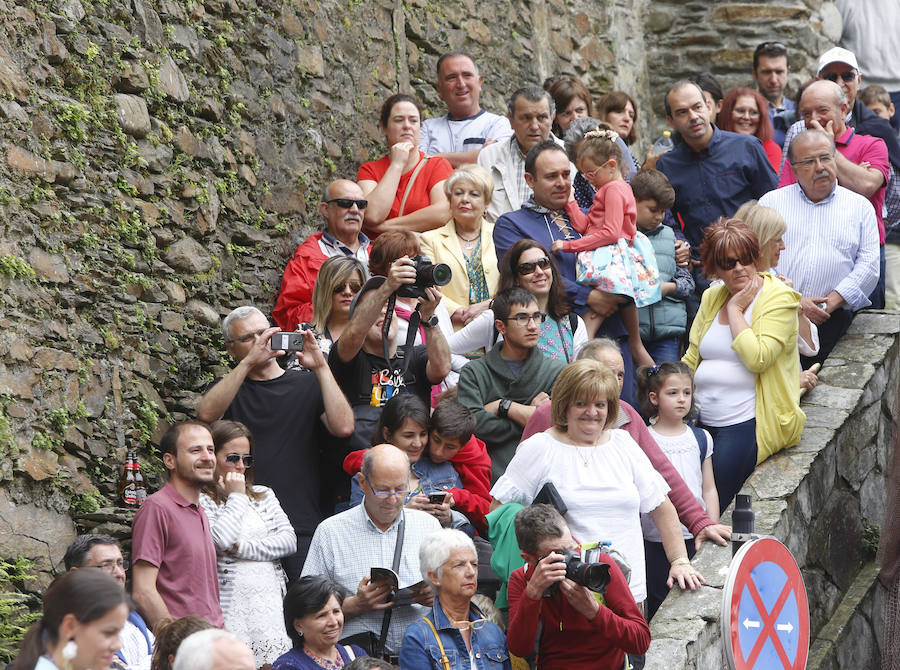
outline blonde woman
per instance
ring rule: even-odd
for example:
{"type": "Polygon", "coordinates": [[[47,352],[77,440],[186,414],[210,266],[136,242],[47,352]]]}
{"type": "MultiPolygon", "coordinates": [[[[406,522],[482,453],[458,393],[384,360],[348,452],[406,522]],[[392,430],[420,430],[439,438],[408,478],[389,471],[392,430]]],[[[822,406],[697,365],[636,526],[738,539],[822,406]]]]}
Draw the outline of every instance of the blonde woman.
{"type": "Polygon", "coordinates": [[[445,191],[450,203],[451,219],[443,227],[423,234],[420,241],[422,253],[436,263],[445,263],[451,267],[453,275],[450,283],[443,288],[443,302],[450,314],[454,330],[460,329],[488,308],[491,299],[496,292],[499,279],[498,265],[493,240],[493,224],[485,220],[484,215],[491,201],[494,185],[490,173],[480,165],[470,164],[459,167],[445,182],[445,191]]]}
{"type": "Polygon", "coordinates": [[[312,326],[323,354],[327,358],[331,346],[341,335],[349,322],[349,309],[353,299],[359,291],[367,278],[367,270],[356,257],[337,256],[328,259],[323,263],[318,274],[312,295],[313,315],[312,326]]]}

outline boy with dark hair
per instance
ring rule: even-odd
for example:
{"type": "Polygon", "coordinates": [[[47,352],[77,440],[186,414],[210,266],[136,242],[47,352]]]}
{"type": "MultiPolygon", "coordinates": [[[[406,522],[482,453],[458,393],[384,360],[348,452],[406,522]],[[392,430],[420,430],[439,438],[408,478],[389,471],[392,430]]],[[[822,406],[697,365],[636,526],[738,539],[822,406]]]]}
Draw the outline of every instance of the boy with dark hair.
{"type": "Polygon", "coordinates": [[[858,97],[867,108],[883,119],[890,120],[894,113],[895,109],[888,92],[884,87],[874,84],[864,88],[858,93],[858,97]]]}
{"type": "Polygon", "coordinates": [[[675,193],[666,176],[658,170],[646,169],[638,173],[632,180],[631,187],[636,201],[637,213],[636,225],[641,232],[648,237],[653,247],[659,270],[659,277],[662,287],[662,300],[639,309],[640,335],[646,349],[656,363],[669,362],[679,360],[680,341],[686,332],[687,315],[684,299],[694,291],[695,283],[687,266],[677,266],[675,258],[675,236],[673,230],[662,222],[666,211],[674,205],[675,193]]]}

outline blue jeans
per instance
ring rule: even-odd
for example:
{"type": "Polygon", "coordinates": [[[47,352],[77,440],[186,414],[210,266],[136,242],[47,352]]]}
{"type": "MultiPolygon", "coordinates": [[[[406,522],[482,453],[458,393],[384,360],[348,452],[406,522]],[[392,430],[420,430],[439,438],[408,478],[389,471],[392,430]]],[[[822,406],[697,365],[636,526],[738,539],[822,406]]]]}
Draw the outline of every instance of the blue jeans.
{"type": "Polygon", "coordinates": [[[716,487],[718,493],[720,514],[729,505],[756,467],[757,447],[755,431],[756,418],[737,424],[719,427],[703,425],[713,438],[712,462],[716,487]]]}
{"type": "Polygon", "coordinates": [[[676,337],[671,337],[649,342],[645,342],[644,346],[653,359],[656,364],[679,361],[680,338],[676,337]]]}

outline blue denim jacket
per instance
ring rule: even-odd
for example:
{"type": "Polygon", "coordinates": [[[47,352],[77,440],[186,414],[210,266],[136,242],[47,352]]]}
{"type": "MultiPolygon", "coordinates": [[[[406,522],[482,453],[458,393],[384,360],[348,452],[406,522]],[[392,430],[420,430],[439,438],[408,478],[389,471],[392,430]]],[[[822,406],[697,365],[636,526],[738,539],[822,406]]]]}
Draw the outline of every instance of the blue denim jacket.
{"type": "MultiPolygon", "coordinates": [[[[399,661],[401,670],[442,670],[441,659],[441,651],[434,633],[424,620],[419,620],[409,626],[403,640],[399,661]]],[[[497,625],[488,621],[481,629],[471,631],[471,644],[476,668],[480,670],[511,670],[511,662],[507,648],[505,635],[497,625]]],[[[464,640],[459,630],[452,627],[448,618],[443,611],[438,598],[435,598],[432,610],[427,616],[435,626],[445,653],[449,661],[451,670],[470,670],[471,666],[468,651],[464,640]]],[[[470,622],[485,617],[476,606],[470,605],[470,622]]]]}

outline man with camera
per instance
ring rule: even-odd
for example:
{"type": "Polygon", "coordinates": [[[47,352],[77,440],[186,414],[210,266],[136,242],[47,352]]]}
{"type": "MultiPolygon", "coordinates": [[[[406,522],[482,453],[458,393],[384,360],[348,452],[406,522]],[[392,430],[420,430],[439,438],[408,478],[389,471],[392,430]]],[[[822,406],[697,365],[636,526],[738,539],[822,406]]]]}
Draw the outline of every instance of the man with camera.
{"type": "MultiPolygon", "coordinates": [[[[347,452],[370,447],[372,431],[386,402],[397,393],[415,393],[430,407],[432,385],[439,384],[451,370],[450,349],[433,315],[441,300],[441,291],[435,280],[446,283],[425,258],[403,256],[391,262],[386,277],[374,276],[365,283],[351,305],[349,323],[330,351],[329,364],[340,386],[347,395],[355,416],[355,434],[346,444],[347,452]],[[425,345],[398,347],[397,320],[393,307],[396,296],[419,297],[418,318],[425,331],[425,345]]],[[[411,320],[408,332],[415,334],[418,325],[411,320]]]]}
{"type": "Polygon", "coordinates": [[[522,509],[515,518],[515,533],[526,565],[510,575],[508,594],[509,602],[508,649],[513,654],[524,657],[537,653],[536,667],[540,670],[575,667],[588,667],[598,670],[621,670],[626,654],[645,654],[650,642],[649,628],[635,602],[622,571],[608,554],[598,553],[588,566],[568,550],[579,550],[563,518],[555,508],[549,505],[536,504],[522,509]],[[604,577],[608,567],[608,582],[603,586],[604,577]],[[585,583],[598,591],[590,590],[585,583]]]}
{"type": "Polygon", "coordinates": [[[206,392],[196,407],[197,418],[209,423],[221,418],[242,422],[250,428],[254,438],[254,482],[272,487],[298,536],[298,553],[281,560],[289,578],[298,578],[313,532],[321,520],[320,501],[322,428],[337,438],[347,438],[353,431],[352,410],[336,381],[311,331],[291,335],[301,337],[303,345],[296,355],[304,370],[282,369],[275,359],[284,352],[273,348],[272,338],[278,331],[255,306],[241,306],[225,317],[222,326],[228,352],[236,362],[236,366],[206,392]]]}

